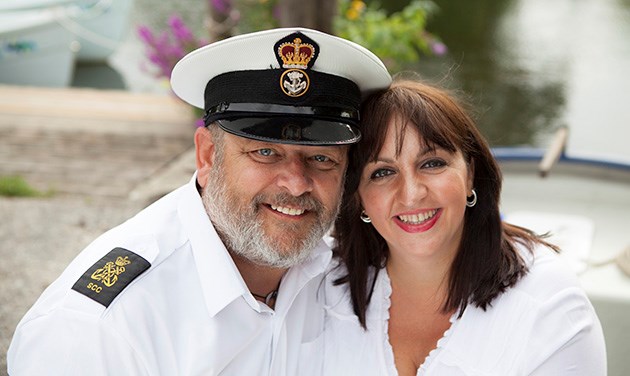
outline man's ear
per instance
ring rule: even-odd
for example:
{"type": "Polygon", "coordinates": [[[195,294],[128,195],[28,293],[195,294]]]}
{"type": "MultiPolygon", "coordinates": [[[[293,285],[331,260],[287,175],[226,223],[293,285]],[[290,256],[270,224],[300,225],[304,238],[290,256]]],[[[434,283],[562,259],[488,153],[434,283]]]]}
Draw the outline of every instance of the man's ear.
{"type": "Polygon", "coordinates": [[[197,183],[204,189],[215,158],[215,145],[210,131],[204,127],[200,127],[196,131],[194,136],[196,151],[197,183]]]}

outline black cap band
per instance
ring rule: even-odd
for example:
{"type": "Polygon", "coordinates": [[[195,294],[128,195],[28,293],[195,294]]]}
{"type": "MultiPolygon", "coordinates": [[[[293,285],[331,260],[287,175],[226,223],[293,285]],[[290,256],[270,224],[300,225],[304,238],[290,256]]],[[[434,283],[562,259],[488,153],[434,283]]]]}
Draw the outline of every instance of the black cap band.
{"type": "Polygon", "coordinates": [[[228,72],[215,77],[207,83],[204,94],[205,103],[204,110],[212,108],[222,103],[266,103],[293,106],[330,107],[358,110],[361,98],[358,86],[353,82],[342,77],[315,71],[307,71],[310,80],[310,87],[306,93],[298,97],[287,96],[281,89],[281,77],[285,70],[279,69],[269,69],[267,70],[257,70],[228,72]]]}
{"type": "Polygon", "coordinates": [[[310,70],[299,72],[308,78],[308,88],[298,96],[290,96],[283,89],[283,74],[288,70],[278,69],[262,70],[238,71],[225,73],[215,77],[207,83],[204,96],[205,106],[204,122],[206,126],[216,122],[226,131],[244,137],[273,142],[314,145],[334,145],[354,143],[361,137],[358,128],[361,95],[358,87],[354,82],[342,77],[310,70]]]}

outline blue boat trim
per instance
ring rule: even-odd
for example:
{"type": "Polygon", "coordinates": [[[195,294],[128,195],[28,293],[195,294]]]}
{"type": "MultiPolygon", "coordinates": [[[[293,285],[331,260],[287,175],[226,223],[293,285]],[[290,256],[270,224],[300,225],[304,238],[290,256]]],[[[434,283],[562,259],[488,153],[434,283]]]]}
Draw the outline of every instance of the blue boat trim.
{"type": "MultiPolygon", "coordinates": [[[[500,162],[519,161],[528,162],[541,161],[546,151],[546,149],[529,147],[494,147],[492,151],[496,159],[500,162]]],[[[600,159],[573,157],[568,156],[563,152],[559,158],[559,162],[569,164],[597,166],[602,167],[630,171],[630,164],[619,162],[600,159]]]]}

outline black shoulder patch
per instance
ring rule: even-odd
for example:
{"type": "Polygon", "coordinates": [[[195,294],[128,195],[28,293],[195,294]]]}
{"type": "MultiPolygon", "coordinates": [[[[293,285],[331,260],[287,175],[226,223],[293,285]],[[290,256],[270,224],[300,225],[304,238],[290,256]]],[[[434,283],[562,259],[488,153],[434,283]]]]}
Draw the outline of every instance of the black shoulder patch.
{"type": "Polygon", "coordinates": [[[137,277],[149,268],[151,264],[142,257],[124,248],[116,247],[87,270],[73,286],[72,289],[86,296],[107,307],[122,290],[137,277]]]}

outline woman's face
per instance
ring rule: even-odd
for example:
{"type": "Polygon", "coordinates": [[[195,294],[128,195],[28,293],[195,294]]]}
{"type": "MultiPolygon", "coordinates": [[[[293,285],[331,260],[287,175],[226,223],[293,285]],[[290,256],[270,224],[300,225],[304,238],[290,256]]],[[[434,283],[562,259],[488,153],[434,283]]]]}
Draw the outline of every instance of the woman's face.
{"type": "Polygon", "coordinates": [[[414,124],[408,124],[404,136],[404,141],[400,155],[396,156],[396,136],[398,129],[394,122],[390,119],[384,144],[375,162],[368,163],[363,170],[358,190],[362,205],[376,229],[387,242],[391,257],[436,257],[450,262],[456,253],[462,236],[466,203],[466,197],[471,195],[473,176],[460,152],[452,153],[441,148],[431,151],[424,143],[414,124]]]}

